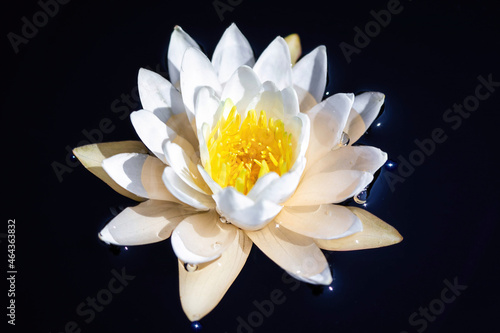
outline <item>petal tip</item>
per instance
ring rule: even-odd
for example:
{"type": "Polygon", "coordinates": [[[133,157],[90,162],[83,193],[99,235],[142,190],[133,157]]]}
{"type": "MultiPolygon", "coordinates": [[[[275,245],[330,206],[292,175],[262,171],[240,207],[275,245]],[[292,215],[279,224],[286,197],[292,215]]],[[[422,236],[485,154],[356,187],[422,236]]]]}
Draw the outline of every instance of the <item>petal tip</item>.
{"type": "Polygon", "coordinates": [[[118,245],[118,243],[112,236],[107,227],[106,227],[100,231],[98,234],[99,239],[109,245],[110,244],[118,245]]]}

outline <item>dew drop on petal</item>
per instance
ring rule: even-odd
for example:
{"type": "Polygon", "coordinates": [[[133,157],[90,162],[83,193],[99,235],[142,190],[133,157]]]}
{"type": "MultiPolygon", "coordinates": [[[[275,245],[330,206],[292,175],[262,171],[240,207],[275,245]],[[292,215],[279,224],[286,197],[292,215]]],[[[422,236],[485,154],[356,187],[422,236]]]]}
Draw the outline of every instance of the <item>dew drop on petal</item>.
{"type": "Polygon", "coordinates": [[[339,146],[343,147],[348,145],[350,141],[350,138],[347,133],[343,132],[340,139],[339,146]]]}
{"type": "Polygon", "coordinates": [[[367,190],[366,188],[359,193],[353,198],[356,203],[359,204],[365,204],[367,200],[367,190]]]}
{"type": "Polygon", "coordinates": [[[186,263],[185,262],[184,267],[187,272],[193,272],[197,270],[198,269],[198,265],[194,264],[186,263]]]}
{"type": "Polygon", "coordinates": [[[216,242],[211,245],[214,250],[216,250],[220,248],[221,247],[221,243],[220,242],[216,242]]]}
{"type": "Polygon", "coordinates": [[[227,217],[221,216],[220,215],[219,219],[221,223],[225,223],[225,224],[229,223],[226,218],[227,217]]]}

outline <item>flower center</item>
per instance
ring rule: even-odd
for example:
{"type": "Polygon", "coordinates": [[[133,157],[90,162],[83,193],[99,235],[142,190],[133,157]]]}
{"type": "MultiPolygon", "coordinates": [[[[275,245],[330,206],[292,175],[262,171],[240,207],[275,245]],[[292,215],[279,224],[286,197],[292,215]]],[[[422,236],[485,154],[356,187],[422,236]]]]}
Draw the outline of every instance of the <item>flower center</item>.
{"type": "Polygon", "coordinates": [[[271,118],[267,119],[266,112],[262,109],[258,118],[255,110],[249,110],[243,122],[234,105],[225,120],[223,116],[213,128],[207,139],[209,158],[207,171],[216,182],[222,187],[232,186],[241,193],[247,194],[259,178],[270,172],[275,172],[281,176],[290,170],[293,149],[295,145],[291,133],[286,133],[283,120],[271,118]]]}

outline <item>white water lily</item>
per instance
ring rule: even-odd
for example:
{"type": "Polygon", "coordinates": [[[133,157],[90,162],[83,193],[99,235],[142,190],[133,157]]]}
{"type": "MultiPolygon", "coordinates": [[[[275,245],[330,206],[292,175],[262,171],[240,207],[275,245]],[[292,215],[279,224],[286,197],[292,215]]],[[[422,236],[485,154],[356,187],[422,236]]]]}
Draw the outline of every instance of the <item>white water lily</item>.
{"type": "Polygon", "coordinates": [[[199,320],[216,306],[241,270],[253,244],[292,276],[309,283],[327,285],[332,282],[330,267],[321,250],[352,250],[391,245],[403,239],[394,228],[360,208],[335,205],[359,193],[373,180],[373,175],[386,161],[387,155],[375,147],[351,146],[366,130],[377,115],[384,101],[384,94],[369,92],[358,95],[339,93],[321,101],[326,87],[327,63],[325,46],[319,46],[296,62],[300,48],[297,36],[292,36],[290,45],[281,36],[274,39],[256,61],[249,43],[234,23],[223,34],[210,61],[191,37],[179,27],[174,27],[168,51],[169,81],[146,69],[139,70],[138,87],[143,109],[132,113],[131,121],[142,142],[117,142],[97,144],[75,148],[74,153],[87,168],[121,193],[143,202],[120,213],[98,235],[104,242],[120,245],[137,245],[157,242],[170,238],[175,253],[179,259],[180,294],[183,310],[191,321],[199,320]]]}

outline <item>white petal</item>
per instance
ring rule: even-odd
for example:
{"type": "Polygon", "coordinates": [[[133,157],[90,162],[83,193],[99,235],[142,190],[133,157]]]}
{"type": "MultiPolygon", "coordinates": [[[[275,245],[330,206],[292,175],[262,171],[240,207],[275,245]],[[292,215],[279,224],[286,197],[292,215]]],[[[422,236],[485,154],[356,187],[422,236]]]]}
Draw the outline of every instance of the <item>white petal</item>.
{"type": "Polygon", "coordinates": [[[256,111],[258,117],[261,110],[263,110],[266,112],[267,118],[284,119],[284,111],[283,98],[281,92],[278,88],[274,83],[270,81],[265,81],[262,85],[258,94],[254,96],[247,106],[246,111],[252,110],[252,109],[256,111]]]}
{"type": "Polygon", "coordinates": [[[198,137],[202,131],[201,129],[204,123],[208,124],[209,128],[212,128],[219,118],[219,113],[221,101],[212,88],[208,87],[201,87],[198,92],[195,98],[195,112],[196,126],[198,137]]]}
{"type": "Polygon", "coordinates": [[[350,144],[352,144],[358,140],[366,131],[370,126],[377,116],[381,108],[384,103],[385,95],[378,92],[366,92],[359,95],[355,96],[353,104],[347,122],[346,126],[344,131],[350,136],[350,144]]]}
{"type": "Polygon", "coordinates": [[[219,215],[213,210],[203,213],[192,215],[183,220],[175,229],[171,238],[174,251],[177,257],[185,263],[196,264],[211,261],[219,257],[227,248],[232,242],[236,234],[236,228],[228,224],[221,223],[219,220],[219,215]]]}
{"type": "Polygon", "coordinates": [[[236,106],[238,111],[240,112],[243,120],[245,110],[252,99],[252,98],[258,94],[261,88],[261,82],[255,72],[250,67],[242,66],[235,71],[223,89],[221,96],[221,100],[224,101],[229,97],[236,106]]]}
{"type": "Polygon", "coordinates": [[[160,200],[173,201],[179,201],[165,187],[162,181],[162,173],[166,165],[156,158],[146,154],[130,153],[118,154],[104,160],[102,164],[103,168],[114,181],[124,188],[141,197],[160,200]]]}
{"type": "Polygon", "coordinates": [[[309,146],[310,136],[310,120],[307,115],[299,112],[296,116],[286,119],[284,123],[286,131],[292,134],[292,138],[296,140],[297,146],[294,152],[293,157],[294,160],[304,157],[306,153],[309,146]]]}
{"type": "Polygon", "coordinates": [[[168,66],[170,81],[174,86],[178,87],[179,82],[180,78],[180,73],[182,61],[185,51],[189,48],[194,48],[199,49],[198,45],[180,26],[176,26],[173,31],[171,35],[168,51],[168,66]]]}
{"type": "Polygon", "coordinates": [[[307,150],[306,156],[310,165],[314,164],[316,161],[327,153],[333,148],[338,146],[354,99],[354,95],[340,93],[334,95],[323,101],[306,113],[310,119],[311,132],[310,133],[309,147],[307,150]]]}
{"type": "Polygon", "coordinates": [[[333,279],[331,273],[330,267],[325,267],[325,269],[320,273],[309,277],[297,275],[287,271],[287,273],[296,279],[300,281],[305,282],[310,284],[321,285],[330,285],[333,281],[333,279]]]}
{"type": "Polygon", "coordinates": [[[197,93],[201,87],[206,86],[210,87],[215,91],[217,95],[220,95],[222,89],[215,71],[210,61],[200,50],[193,48],[186,49],[182,62],[180,77],[181,75],[181,88],[183,100],[189,120],[192,124],[194,117],[194,108],[195,98],[197,93]]]}
{"type": "Polygon", "coordinates": [[[293,79],[294,87],[297,92],[300,103],[300,109],[304,112],[308,110],[321,101],[326,87],[327,71],[327,60],[326,49],[323,45],[318,47],[302,58],[301,58],[293,68],[293,79]]]}
{"type": "Polygon", "coordinates": [[[197,191],[206,194],[210,194],[210,190],[199,173],[197,165],[181,146],[171,141],[166,141],[164,148],[165,156],[169,165],[170,165],[179,177],[188,185],[197,191]]]}
{"type": "Polygon", "coordinates": [[[166,123],[172,114],[177,114],[185,112],[185,110],[181,95],[171,83],[160,75],[152,71],[142,68],[140,68],[138,76],[138,87],[141,103],[144,109],[152,112],[164,123],[166,123]]]}
{"type": "Polygon", "coordinates": [[[362,225],[358,217],[348,209],[342,206],[329,204],[314,206],[304,206],[286,207],[276,216],[275,221],[284,227],[295,232],[312,238],[323,239],[332,239],[346,236],[362,230],[362,225]]]}
{"type": "Polygon", "coordinates": [[[194,321],[200,320],[207,314],[218,304],[242,269],[251,250],[252,243],[242,230],[237,229],[237,234],[229,248],[217,259],[212,262],[198,265],[198,269],[193,272],[187,272],[184,268],[183,262],[179,261],[179,290],[182,307],[189,320],[194,321]]]}
{"type": "Polygon", "coordinates": [[[299,103],[296,91],[291,87],[287,87],[281,91],[282,95],[285,117],[287,117],[296,116],[300,111],[299,107],[299,103]]]}
{"type": "Polygon", "coordinates": [[[279,224],[274,223],[270,223],[264,228],[257,231],[247,231],[246,233],[254,243],[263,252],[272,260],[282,268],[291,273],[303,277],[310,278],[322,273],[328,266],[328,264],[322,252],[316,245],[312,239],[293,232],[287,229],[279,227],[279,224]]]}
{"type": "Polygon", "coordinates": [[[341,149],[337,149],[329,152],[308,169],[305,175],[305,178],[318,173],[332,172],[339,170],[355,170],[368,172],[373,174],[387,161],[387,154],[379,149],[374,147],[366,146],[349,146],[341,149]]]}
{"type": "Polygon", "coordinates": [[[166,164],[166,161],[163,149],[164,142],[170,138],[178,135],[176,133],[151,112],[144,110],[140,110],[131,113],[130,118],[136,132],[141,140],[148,148],[152,152],[162,161],[166,164]]]}
{"type": "Polygon", "coordinates": [[[218,75],[220,82],[222,83],[226,82],[239,67],[244,65],[253,66],[255,62],[252,49],[248,41],[234,23],[227,28],[216,47],[212,57],[212,63],[218,75]]]}
{"type": "Polygon", "coordinates": [[[217,205],[217,209],[220,215],[225,217],[230,222],[240,228],[247,230],[257,230],[263,227],[277,215],[282,208],[283,207],[267,200],[262,200],[255,202],[232,187],[227,187],[212,196],[217,205]]]}
{"type": "Polygon", "coordinates": [[[222,188],[218,183],[214,181],[204,168],[200,165],[198,165],[198,169],[202,177],[206,183],[210,188],[210,189],[214,195],[222,190],[222,188]]]}
{"type": "Polygon", "coordinates": [[[283,203],[291,197],[296,189],[299,183],[306,164],[305,158],[300,158],[290,170],[282,176],[272,180],[267,186],[259,186],[260,178],[254,187],[258,186],[255,191],[254,188],[246,195],[256,201],[266,200],[279,204],[283,203]]]}
{"type": "Polygon", "coordinates": [[[339,203],[349,198],[363,190],[373,179],[372,173],[354,170],[339,170],[331,172],[323,173],[318,173],[308,177],[303,178],[294,194],[289,200],[284,203],[285,206],[295,206],[314,205],[332,203],[339,203]]]}
{"type": "Polygon", "coordinates": [[[282,37],[276,37],[263,52],[258,59],[254,67],[254,70],[257,74],[262,82],[267,81],[271,81],[275,83],[280,90],[293,85],[292,76],[292,72],[290,52],[288,46],[282,37]]]}
{"type": "Polygon", "coordinates": [[[167,239],[171,234],[173,229],[185,218],[196,213],[196,211],[180,204],[169,202],[152,200],[148,200],[134,207],[129,207],[122,211],[112,220],[107,224],[99,234],[100,239],[107,243],[119,245],[138,245],[158,242],[167,239]]]}
{"type": "Polygon", "coordinates": [[[214,207],[214,203],[211,197],[198,191],[194,189],[190,186],[185,183],[175,172],[172,167],[166,167],[163,173],[162,178],[164,183],[167,188],[177,199],[186,204],[200,210],[207,210],[214,207]]]}

